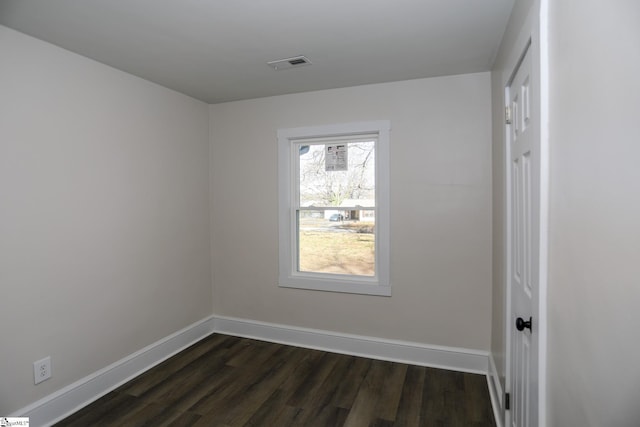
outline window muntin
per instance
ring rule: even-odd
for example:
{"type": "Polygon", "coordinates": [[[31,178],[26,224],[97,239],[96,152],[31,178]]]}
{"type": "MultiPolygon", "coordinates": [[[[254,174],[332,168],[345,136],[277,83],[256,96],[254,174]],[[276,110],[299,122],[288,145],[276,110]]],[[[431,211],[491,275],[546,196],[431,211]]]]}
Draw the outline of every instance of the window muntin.
{"type": "Polygon", "coordinates": [[[366,122],[353,124],[279,130],[280,197],[280,286],[379,295],[390,295],[388,275],[388,140],[389,122],[366,122]],[[326,160],[333,154],[340,154],[337,161],[326,160]],[[342,149],[342,153],[330,152],[330,149],[342,149]],[[346,158],[339,157],[346,152],[346,158]]]}

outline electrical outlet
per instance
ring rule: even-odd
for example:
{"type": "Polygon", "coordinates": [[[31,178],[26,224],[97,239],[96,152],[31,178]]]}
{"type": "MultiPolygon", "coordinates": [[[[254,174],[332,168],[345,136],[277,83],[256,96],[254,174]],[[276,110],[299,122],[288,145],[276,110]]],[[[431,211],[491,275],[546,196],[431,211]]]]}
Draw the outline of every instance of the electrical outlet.
{"type": "Polygon", "coordinates": [[[34,373],[34,383],[38,384],[50,378],[51,376],[51,360],[49,356],[33,363],[34,373]]]}

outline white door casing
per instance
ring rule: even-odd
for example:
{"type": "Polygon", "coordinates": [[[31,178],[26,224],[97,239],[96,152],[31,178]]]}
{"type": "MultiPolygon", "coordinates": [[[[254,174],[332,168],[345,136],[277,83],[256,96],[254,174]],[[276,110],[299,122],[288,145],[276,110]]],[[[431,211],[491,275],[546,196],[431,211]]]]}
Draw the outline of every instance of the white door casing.
{"type": "Polygon", "coordinates": [[[509,352],[509,382],[506,389],[510,394],[510,412],[507,417],[507,424],[513,427],[535,427],[539,426],[538,400],[539,294],[540,272],[540,243],[541,171],[539,85],[532,59],[532,49],[529,43],[505,91],[507,103],[508,118],[505,131],[507,135],[507,178],[508,292],[511,309],[507,312],[509,352]]]}

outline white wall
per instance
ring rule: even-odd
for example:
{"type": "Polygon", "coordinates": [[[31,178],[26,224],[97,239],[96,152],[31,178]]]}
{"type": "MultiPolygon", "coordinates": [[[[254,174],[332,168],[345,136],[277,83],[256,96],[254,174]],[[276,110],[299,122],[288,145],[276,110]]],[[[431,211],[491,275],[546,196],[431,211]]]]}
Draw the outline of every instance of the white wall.
{"type": "Polygon", "coordinates": [[[211,308],[208,190],[208,107],[203,103],[0,26],[0,236],[0,415],[6,415],[210,314],[211,308]],[[34,387],[32,362],[48,355],[52,357],[53,378],[34,387]]]}
{"type": "Polygon", "coordinates": [[[489,350],[491,309],[490,160],[490,73],[476,74],[390,83],[242,101],[211,106],[211,174],[214,314],[341,332],[482,350],[489,350]],[[391,120],[391,264],[392,298],[278,288],[277,147],[276,130],[284,128],[381,119],[391,120]]]}
{"type": "Polygon", "coordinates": [[[640,3],[635,0],[550,1],[550,134],[551,166],[549,308],[549,396],[549,426],[638,426],[640,422],[640,332],[640,283],[638,266],[640,258],[640,79],[640,3]]]}

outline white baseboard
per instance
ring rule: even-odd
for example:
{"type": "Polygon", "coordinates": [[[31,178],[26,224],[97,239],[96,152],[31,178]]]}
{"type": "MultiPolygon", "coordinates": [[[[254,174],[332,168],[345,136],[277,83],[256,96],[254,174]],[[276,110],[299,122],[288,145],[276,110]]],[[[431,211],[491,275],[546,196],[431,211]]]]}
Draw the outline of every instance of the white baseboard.
{"type": "Polygon", "coordinates": [[[213,332],[213,317],[208,317],[152,344],[50,395],[10,415],[12,417],[29,417],[31,427],[49,426],[61,420],[170,357],[209,335],[213,332]]]}
{"type": "Polygon", "coordinates": [[[454,347],[434,346],[411,342],[384,339],[372,337],[346,334],[322,330],[311,329],[235,318],[216,316],[214,320],[214,330],[219,333],[327,351],[390,361],[488,375],[488,352],[454,347]]]}
{"type": "Polygon", "coordinates": [[[495,420],[497,427],[503,427],[504,423],[504,415],[505,411],[504,404],[504,393],[497,370],[493,356],[493,354],[489,354],[489,371],[487,377],[489,392],[495,420]]]}
{"type": "MultiPolygon", "coordinates": [[[[218,333],[326,351],[423,366],[487,375],[490,391],[493,383],[488,352],[462,348],[426,345],[418,343],[347,334],[220,316],[211,316],[193,324],[126,357],[10,415],[12,417],[29,417],[31,427],[47,427],[61,420],[184,349],[213,333],[218,333]]],[[[502,427],[500,420],[496,417],[497,427],[502,427]]]]}

